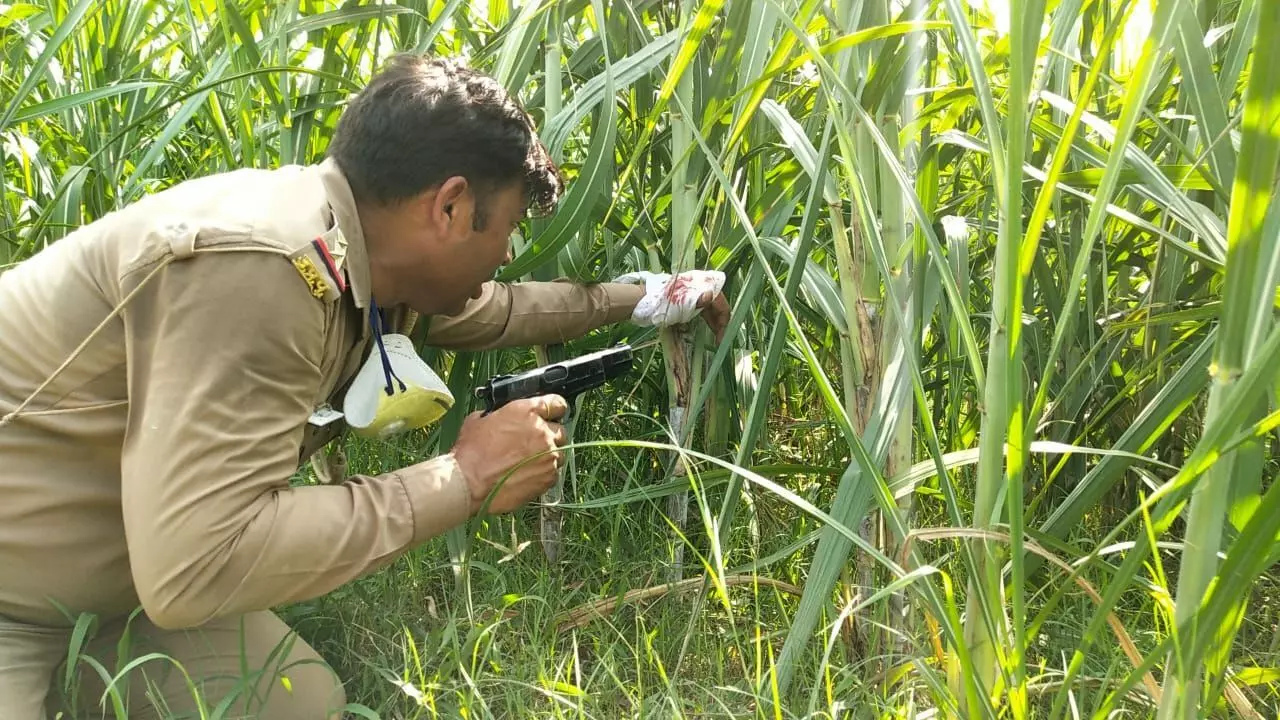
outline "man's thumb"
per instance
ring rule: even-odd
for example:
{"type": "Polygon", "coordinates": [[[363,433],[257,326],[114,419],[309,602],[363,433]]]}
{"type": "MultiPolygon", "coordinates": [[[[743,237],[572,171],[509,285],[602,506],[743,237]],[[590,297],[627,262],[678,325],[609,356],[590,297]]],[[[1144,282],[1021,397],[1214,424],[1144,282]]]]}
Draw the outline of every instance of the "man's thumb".
{"type": "Polygon", "coordinates": [[[568,410],[568,405],[566,399],[559,395],[555,394],[543,395],[540,402],[536,406],[540,416],[548,420],[560,419],[568,410]]]}

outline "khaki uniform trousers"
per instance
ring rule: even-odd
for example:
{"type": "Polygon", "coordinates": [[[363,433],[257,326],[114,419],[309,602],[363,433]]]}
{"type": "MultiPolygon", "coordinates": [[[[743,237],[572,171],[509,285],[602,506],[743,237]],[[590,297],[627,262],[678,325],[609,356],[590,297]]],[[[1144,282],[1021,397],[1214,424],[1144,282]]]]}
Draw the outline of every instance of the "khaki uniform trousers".
{"type": "Polygon", "coordinates": [[[344,690],[330,667],[280,619],[270,612],[256,612],[187,630],[163,630],[150,623],[142,613],[91,631],[81,646],[71,684],[66,683],[66,661],[73,637],[72,629],[32,626],[0,617],[0,718],[7,720],[41,720],[61,718],[116,718],[116,697],[125,710],[123,718],[199,718],[201,706],[207,715],[225,703],[225,719],[320,720],[342,717],[340,710],[346,703],[344,690]],[[103,699],[107,686],[102,673],[113,679],[122,669],[152,653],[161,653],[132,667],[103,699]]]}

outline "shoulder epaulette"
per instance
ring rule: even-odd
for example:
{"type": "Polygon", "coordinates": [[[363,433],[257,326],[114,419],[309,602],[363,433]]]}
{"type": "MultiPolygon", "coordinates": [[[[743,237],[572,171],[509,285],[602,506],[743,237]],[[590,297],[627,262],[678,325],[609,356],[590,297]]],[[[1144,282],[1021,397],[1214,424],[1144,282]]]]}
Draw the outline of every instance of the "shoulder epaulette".
{"type": "Polygon", "coordinates": [[[341,248],[341,232],[336,226],[323,236],[318,236],[289,254],[289,258],[315,298],[331,302],[339,298],[346,290],[348,286],[343,269],[335,259],[330,249],[332,243],[339,242],[332,247],[341,248]]]}

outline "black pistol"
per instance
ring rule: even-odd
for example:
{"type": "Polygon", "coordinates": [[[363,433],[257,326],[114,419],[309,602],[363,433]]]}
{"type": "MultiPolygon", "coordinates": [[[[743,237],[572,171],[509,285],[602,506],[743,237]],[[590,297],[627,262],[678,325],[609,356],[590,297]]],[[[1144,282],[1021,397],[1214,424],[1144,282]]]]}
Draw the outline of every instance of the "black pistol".
{"type": "Polygon", "coordinates": [[[553,363],[518,374],[493,376],[484,386],[475,389],[475,395],[484,401],[486,415],[516,400],[550,394],[556,394],[564,397],[570,407],[563,419],[567,421],[573,412],[577,395],[599,387],[629,372],[632,368],[633,354],[630,345],[620,345],[611,348],[557,363],[553,363]]]}

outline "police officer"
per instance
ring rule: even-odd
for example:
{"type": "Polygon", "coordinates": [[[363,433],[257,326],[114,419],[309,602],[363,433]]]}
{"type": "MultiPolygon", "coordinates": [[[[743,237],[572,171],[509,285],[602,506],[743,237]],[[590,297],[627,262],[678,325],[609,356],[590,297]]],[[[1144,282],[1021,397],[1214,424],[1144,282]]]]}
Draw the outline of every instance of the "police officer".
{"type": "MultiPolygon", "coordinates": [[[[357,375],[385,378],[389,396],[429,393],[431,381],[405,380],[385,343],[420,316],[428,321],[427,343],[446,349],[484,349],[560,342],[619,321],[659,324],[687,320],[673,288],[706,280],[706,273],[584,285],[566,282],[505,284],[490,280],[510,254],[509,239],[521,218],[553,209],[563,187],[525,112],[494,80],[444,60],[399,56],[352,100],[320,165],[234,172],[187,181],[108,215],[54,243],[0,278],[0,718],[34,720],[62,708],[62,672],[77,618],[92,614],[91,640],[81,651],[111,671],[148,652],[164,653],[181,665],[209,708],[241,691],[231,713],[266,718],[334,718],[346,701],[341,681],[269,608],[316,597],[379,568],[480,511],[509,512],[548,489],[555,479],[564,400],[553,396],[517,402],[490,416],[468,416],[450,453],[382,474],[347,476],[321,451],[317,469],[342,481],[294,487],[288,482],[301,463],[334,438],[357,375]],[[540,452],[491,495],[496,483],[516,464],[540,452]]],[[[166,660],[135,668],[120,684],[133,718],[181,713],[195,708],[187,677],[166,660]]],[[[719,276],[691,303],[719,336],[728,318],[719,276]]],[[[78,672],[81,704],[95,711],[104,686],[95,672],[78,672]]]]}

